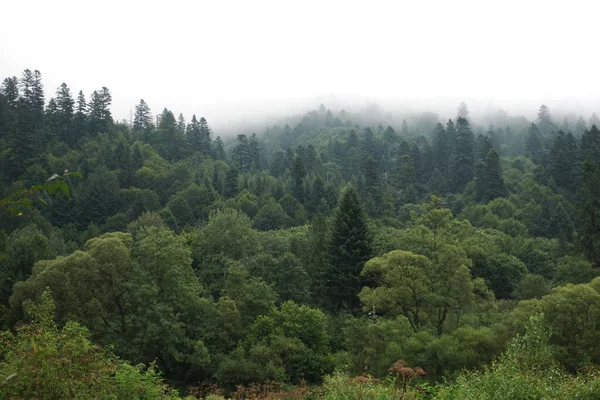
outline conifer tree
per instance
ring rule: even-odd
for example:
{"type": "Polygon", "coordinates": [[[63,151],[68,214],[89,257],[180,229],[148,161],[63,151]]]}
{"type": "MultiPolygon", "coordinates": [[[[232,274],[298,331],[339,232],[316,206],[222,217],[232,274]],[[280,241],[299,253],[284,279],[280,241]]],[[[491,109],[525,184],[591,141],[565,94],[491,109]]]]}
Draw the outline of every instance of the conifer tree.
{"type": "Polygon", "coordinates": [[[582,223],[579,232],[579,244],[583,253],[587,259],[597,265],[600,263],[600,173],[599,168],[588,156],[585,160],[582,167],[582,189],[580,195],[581,200],[579,206],[579,211],[582,223]]]}
{"type": "Polygon", "coordinates": [[[342,196],[337,212],[334,218],[329,248],[330,266],[327,276],[328,287],[331,298],[332,308],[338,310],[356,311],[359,306],[357,295],[361,288],[361,281],[360,274],[365,262],[371,258],[372,254],[371,240],[367,224],[367,218],[361,206],[356,189],[352,186],[348,186],[342,196]]]}
{"type": "Polygon", "coordinates": [[[300,155],[296,154],[293,162],[291,174],[292,174],[292,180],[293,184],[292,191],[293,196],[300,202],[304,202],[304,194],[303,183],[306,172],[305,168],[304,163],[300,155]]]}
{"type": "Polygon", "coordinates": [[[140,103],[135,106],[134,117],[132,124],[132,131],[135,136],[142,136],[143,133],[152,126],[152,117],[150,108],[144,99],[140,99],[140,103]]]}
{"type": "Polygon", "coordinates": [[[474,136],[467,119],[463,118],[458,118],[456,126],[456,135],[454,157],[452,164],[451,189],[454,192],[461,192],[467,184],[473,177],[474,171],[474,136]]]}
{"type": "Polygon", "coordinates": [[[217,136],[216,140],[215,138],[214,155],[216,160],[225,160],[226,156],[225,150],[224,148],[224,144],[220,136],[217,136]]]}
{"type": "Polygon", "coordinates": [[[550,134],[554,127],[550,113],[549,109],[546,105],[542,105],[539,110],[537,116],[537,125],[542,136],[546,136],[550,134]]]}
{"type": "Polygon", "coordinates": [[[541,134],[536,124],[532,123],[529,128],[526,143],[526,149],[532,161],[536,164],[541,164],[543,160],[543,147],[541,138],[541,134]]]}
{"type": "Polygon", "coordinates": [[[74,112],[74,107],[75,103],[70,91],[66,83],[62,83],[56,93],[57,119],[59,138],[63,141],[68,143],[71,142],[72,131],[73,129],[72,123],[74,112]]]}
{"type": "Polygon", "coordinates": [[[238,194],[239,190],[239,174],[238,170],[234,167],[230,167],[227,172],[225,179],[224,188],[224,196],[227,198],[233,198],[238,194]]]}
{"type": "Polygon", "coordinates": [[[485,159],[477,163],[475,180],[476,188],[476,200],[480,202],[488,202],[497,198],[506,196],[507,192],[502,176],[499,155],[494,149],[491,149],[485,159]]]}

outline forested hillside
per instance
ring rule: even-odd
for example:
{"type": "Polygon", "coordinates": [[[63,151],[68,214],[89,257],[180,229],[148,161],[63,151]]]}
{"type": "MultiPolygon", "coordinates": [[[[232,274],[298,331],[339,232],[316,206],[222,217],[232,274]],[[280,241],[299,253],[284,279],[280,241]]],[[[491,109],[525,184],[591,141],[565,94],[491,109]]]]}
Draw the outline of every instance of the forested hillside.
{"type": "Polygon", "coordinates": [[[172,398],[185,395],[201,398],[212,393],[249,398],[268,387],[273,398],[397,398],[398,392],[408,391],[418,398],[463,399],[577,398],[598,399],[600,392],[596,368],[600,363],[600,124],[598,116],[570,116],[559,122],[543,104],[534,121],[498,112],[491,127],[474,120],[463,102],[451,117],[428,113],[398,116],[317,109],[261,131],[221,139],[201,114],[186,116],[170,110],[153,110],[141,99],[130,121],[113,121],[110,90],[104,86],[89,95],[66,86],[44,91],[41,72],[25,70],[21,77],[4,78],[0,90],[0,318],[5,331],[0,338],[0,393],[5,398],[172,398]],[[539,397],[518,397],[537,389],[539,397]]]}

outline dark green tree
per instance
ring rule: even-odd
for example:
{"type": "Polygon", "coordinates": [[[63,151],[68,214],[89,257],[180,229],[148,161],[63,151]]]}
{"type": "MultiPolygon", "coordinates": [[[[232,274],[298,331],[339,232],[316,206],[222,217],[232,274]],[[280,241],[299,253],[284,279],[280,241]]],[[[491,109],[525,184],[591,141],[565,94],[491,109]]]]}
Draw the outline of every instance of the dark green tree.
{"type": "Polygon", "coordinates": [[[494,149],[490,149],[484,161],[477,162],[475,181],[476,187],[476,200],[479,202],[484,202],[486,203],[499,197],[505,197],[507,194],[507,190],[503,181],[499,155],[494,149]]]}
{"type": "Polygon", "coordinates": [[[147,129],[152,129],[153,122],[150,108],[144,99],[140,99],[140,103],[135,106],[134,117],[132,125],[132,131],[134,136],[141,137],[145,133],[147,129]]]}
{"type": "Polygon", "coordinates": [[[333,221],[331,236],[329,243],[330,266],[327,276],[327,282],[332,308],[336,310],[356,311],[359,306],[358,296],[361,286],[360,274],[365,262],[371,258],[373,252],[371,244],[371,239],[367,224],[367,218],[360,203],[356,190],[353,186],[349,186],[345,190],[340,201],[339,206],[333,221]]]}
{"type": "Polygon", "coordinates": [[[450,186],[453,192],[461,192],[469,181],[473,178],[474,170],[474,136],[467,119],[463,118],[458,118],[456,126],[456,135],[454,156],[452,164],[452,170],[450,186]]]}
{"type": "Polygon", "coordinates": [[[236,196],[239,192],[239,171],[233,166],[228,169],[225,179],[224,188],[224,196],[227,198],[232,198],[236,196]]]}
{"type": "Polygon", "coordinates": [[[587,259],[597,265],[600,261],[600,173],[599,168],[588,156],[583,163],[582,172],[582,187],[580,195],[581,200],[579,206],[579,211],[582,224],[579,230],[579,244],[583,253],[587,259]]]}

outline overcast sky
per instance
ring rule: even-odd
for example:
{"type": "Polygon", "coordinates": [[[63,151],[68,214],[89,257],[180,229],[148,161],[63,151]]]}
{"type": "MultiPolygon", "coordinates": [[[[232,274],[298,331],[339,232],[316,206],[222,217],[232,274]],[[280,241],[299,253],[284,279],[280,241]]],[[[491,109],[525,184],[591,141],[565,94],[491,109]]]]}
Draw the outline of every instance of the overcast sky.
{"type": "Polygon", "coordinates": [[[213,124],[265,110],[284,110],[314,98],[388,102],[404,99],[426,99],[469,99],[472,113],[478,99],[494,99],[495,103],[509,110],[516,104],[579,102],[591,113],[591,102],[600,98],[599,40],[598,30],[600,7],[593,1],[484,1],[347,1],[257,1],[128,1],[4,0],[1,5],[0,42],[0,77],[19,75],[24,68],[41,70],[48,99],[63,80],[75,93],[80,89],[87,93],[106,85],[113,95],[113,115],[118,119],[129,117],[129,109],[143,97],[156,114],[165,106],[177,113],[204,115],[213,124]]]}

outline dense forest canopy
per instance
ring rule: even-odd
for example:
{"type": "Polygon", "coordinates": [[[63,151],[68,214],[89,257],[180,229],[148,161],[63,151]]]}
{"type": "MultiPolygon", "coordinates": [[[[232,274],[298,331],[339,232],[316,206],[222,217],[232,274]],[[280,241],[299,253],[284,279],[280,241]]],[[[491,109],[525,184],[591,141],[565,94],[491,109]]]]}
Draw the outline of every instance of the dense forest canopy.
{"type": "Polygon", "coordinates": [[[503,381],[510,387],[502,398],[518,398],[517,391],[548,390],[559,398],[599,398],[600,386],[593,369],[600,364],[600,118],[596,114],[558,119],[542,104],[534,121],[499,113],[493,125],[476,124],[464,102],[451,117],[427,112],[405,118],[330,110],[324,105],[297,118],[267,127],[263,132],[220,138],[201,114],[186,116],[170,110],[155,111],[142,99],[135,107],[131,121],[115,122],[111,114],[111,91],[104,86],[90,94],[76,93],[64,83],[51,94],[44,90],[41,72],[25,70],[20,77],[6,77],[0,87],[0,320],[6,332],[0,337],[0,392],[7,398],[39,397],[49,393],[56,398],[176,398],[182,394],[200,398],[210,392],[227,394],[270,382],[303,392],[297,396],[357,398],[367,392],[386,399],[408,390],[423,398],[482,398],[503,381]]]}

